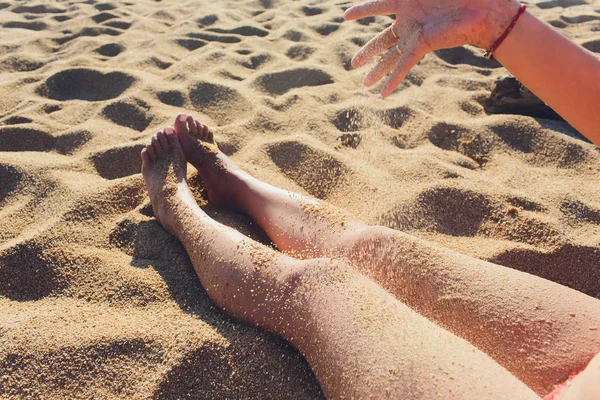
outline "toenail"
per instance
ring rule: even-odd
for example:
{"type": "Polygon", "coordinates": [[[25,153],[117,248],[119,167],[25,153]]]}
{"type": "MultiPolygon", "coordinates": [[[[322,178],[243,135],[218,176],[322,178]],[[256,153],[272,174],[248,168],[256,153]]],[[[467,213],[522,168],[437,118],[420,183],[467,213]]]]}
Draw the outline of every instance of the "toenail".
{"type": "Polygon", "coordinates": [[[181,116],[180,114],[179,121],[182,122],[186,122],[187,118],[187,116],[182,114],[181,116]]]}

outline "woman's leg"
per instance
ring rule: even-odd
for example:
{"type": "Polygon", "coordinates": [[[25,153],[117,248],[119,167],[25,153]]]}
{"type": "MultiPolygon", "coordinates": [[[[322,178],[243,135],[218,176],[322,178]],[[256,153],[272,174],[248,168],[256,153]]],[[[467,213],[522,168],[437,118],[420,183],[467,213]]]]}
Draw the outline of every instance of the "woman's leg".
{"type": "Polygon", "coordinates": [[[463,340],[444,330],[405,306],[368,278],[341,262],[328,259],[296,260],[252,241],[238,232],[211,220],[196,204],[185,180],[185,162],[173,130],[165,130],[156,136],[142,154],[143,161],[142,172],[146,181],[156,216],[165,227],[182,241],[198,275],[209,296],[228,313],[281,335],[291,342],[304,354],[328,398],[456,398],[467,399],[498,398],[515,399],[537,397],[526,386],[486,355],[463,340]]]}
{"type": "Polygon", "coordinates": [[[210,130],[189,116],[179,116],[175,126],[188,159],[199,171],[212,202],[236,208],[247,213],[260,224],[280,250],[306,257],[338,257],[355,266],[405,303],[485,351],[539,393],[549,392],[554,385],[566,379],[573,371],[580,370],[600,349],[600,301],[568,288],[528,274],[458,254],[394,230],[382,227],[372,227],[356,221],[344,219],[338,211],[322,202],[277,188],[251,177],[216,149],[210,130]]]}

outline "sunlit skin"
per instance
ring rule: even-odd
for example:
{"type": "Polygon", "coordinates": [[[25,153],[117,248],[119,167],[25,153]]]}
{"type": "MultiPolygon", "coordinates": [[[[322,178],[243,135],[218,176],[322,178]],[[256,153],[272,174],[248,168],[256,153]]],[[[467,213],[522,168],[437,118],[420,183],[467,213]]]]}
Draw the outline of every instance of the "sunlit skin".
{"type": "Polygon", "coordinates": [[[157,133],[142,154],[142,170],[157,219],[181,240],[207,293],[225,312],[280,335],[296,346],[306,358],[328,398],[446,398],[479,399],[483,398],[532,399],[544,394],[589,363],[600,350],[600,301],[571,289],[537,277],[455,253],[400,232],[355,221],[326,203],[269,185],[249,175],[217,149],[212,130],[191,116],[179,115],[173,127],[157,133]],[[186,182],[186,161],[197,168],[212,203],[247,213],[264,229],[279,251],[264,246],[209,218],[197,205],[186,182]]]}
{"type": "MultiPolygon", "coordinates": [[[[377,15],[396,15],[395,22],[360,49],[352,60],[353,67],[358,68],[375,56],[382,56],[365,78],[365,85],[371,86],[389,74],[382,86],[381,93],[383,97],[389,96],[416,64],[431,51],[470,44],[487,51],[507,28],[521,5],[515,0],[371,0],[349,8],[344,15],[346,21],[377,15]]],[[[595,144],[600,146],[600,62],[594,54],[569,40],[553,28],[526,11],[517,22],[514,28],[494,53],[494,57],[528,88],[595,144]]]]}

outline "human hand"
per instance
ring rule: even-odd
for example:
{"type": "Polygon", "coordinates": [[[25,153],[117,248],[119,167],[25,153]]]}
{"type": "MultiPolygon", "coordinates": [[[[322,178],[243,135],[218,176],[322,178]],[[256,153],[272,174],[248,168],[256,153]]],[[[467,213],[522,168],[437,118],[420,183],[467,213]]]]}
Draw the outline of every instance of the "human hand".
{"type": "Polygon", "coordinates": [[[370,87],[391,71],[390,76],[382,86],[381,94],[384,98],[391,94],[405,77],[413,66],[429,52],[440,49],[456,47],[469,44],[488,50],[497,38],[503,33],[518,10],[520,5],[517,0],[370,0],[345,10],[344,17],[348,21],[376,15],[396,14],[396,20],[391,26],[372,39],[356,53],[352,60],[352,66],[357,69],[373,57],[382,54],[381,58],[375,67],[365,77],[364,84],[370,87]]]}

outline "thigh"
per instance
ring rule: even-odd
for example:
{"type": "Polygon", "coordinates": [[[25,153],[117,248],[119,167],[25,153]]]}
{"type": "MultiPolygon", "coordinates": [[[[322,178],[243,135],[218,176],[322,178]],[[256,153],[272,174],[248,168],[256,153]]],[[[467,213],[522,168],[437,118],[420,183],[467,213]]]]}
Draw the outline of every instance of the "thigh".
{"type": "Polygon", "coordinates": [[[528,387],[488,356],[464,340],[443,329],[409,308],[374,282],[346,264],[328,259],[306,260],[300,273],[294,278],[290,300],[294,312],[290,312],[289,328],[282,332],[306,357],[328,398],[396,398],[419,399],[457,398],[463,399],[502,398],[512,399],[537,397],[528,387]]]}
{"type": "Polygon", "coordinates": [[[529,274],[459,254],[394,230],[372,226],[348,241],[354,243],[353,248],[345,253],[347,259],[355,263],[365,273],[405,303],[449,330],[466,339],[490,355],[540,394],[549,393],[554,385],[564,381],[574,372],[581,370],[600,349],[600,301],[575,290],[529,274]]]}

